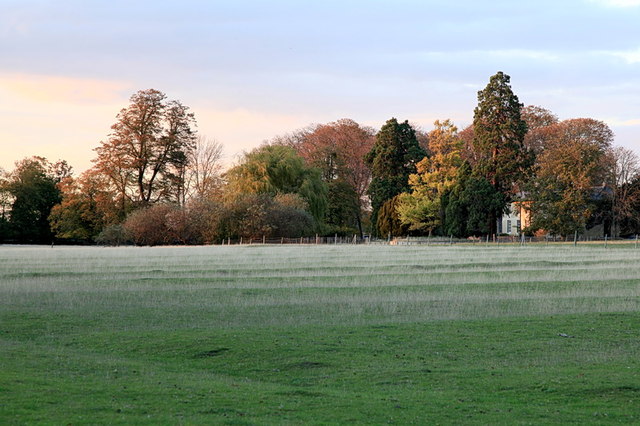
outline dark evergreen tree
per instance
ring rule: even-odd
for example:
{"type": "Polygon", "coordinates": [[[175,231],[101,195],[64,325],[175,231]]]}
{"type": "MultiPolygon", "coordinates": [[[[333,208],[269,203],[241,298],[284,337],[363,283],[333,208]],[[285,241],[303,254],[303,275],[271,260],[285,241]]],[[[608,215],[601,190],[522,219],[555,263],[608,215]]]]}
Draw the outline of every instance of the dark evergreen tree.
{"type": "Polygon", "coordinates": [[[445,235],[454,236],[459,238],[467,236],[467,220],[468,214],[466,205],[460,198],[466,186],[467,181],[470,179],[472,171],[470,164],[465,161],[460,167],[457,175],[456,184],[445,193],[442,198],[442,208],[444,213],[443,228],[445,235]]]}
{"type": "Polygon", "coordinates": [[[466,235],[478,236],[490,234],[495,234],[495,230],[490,227],[495,223],[488,223],[486,219],[488,214],[493,214],[502,215],[506,204],[504,193],[498,192],[484,177],[472,177],[466,182],[464,190],[460,194],[459,201],[466,212],[466,235]]]}
{"type": "Polygon", "coordinates": [[[341,235],[352,235],[359,232],[359,223],[357,219],[359,214],[360,204],[358,195],[349,183],[340,179],[328,182],[327,207],[327,211],[325,220],[326,224],[330,226],[329,233],[332,234],[338,233],[341,235]]]}
{"type": "Polygon", "coordinates": [[[57,186],[61,176],[57,174],[56,165],[51,165],[46,159],[39,157],[26,158],[18,163],[16,168],[11,174],[6,183],[6,188],[13,198],[8,225],[10,238],[22,243],[48,243],[52,241],[53,235],[50,229],[48,218],[53,207],[61,201],[61,193],[57,186]]]}
{"type": "Polygon", "coordinates": [[[478,92],[478,105],[474,111],[474,120],[473,124],[474,132],[473,145],[477,160],[474,166],[474,176],[483,177],[492,185],[496,192],[504,194],[504,204],[488,212],[487,221],[488,232],[492,234],[496,233],[497,218],[505,208],[511,197],[517,190],[519,185],[526,177],[533,161],[533,155],[524,148],[524,139],[527,132],[526,122],[521,118],[521,110],[523,106],[513,92],[510,85],[510,77],[502,72],[498,72],[490,80],[484,90],[478,92]]]}
{"type": "Polygon", "coordinates": [[[408,178],[410,174],[416,173],[416,164],[426,156],[426,151],[419,145],[415,131],[407,121],[399,123],[394,117],[385,123],[376,136],[376,141],[371,151],[366,155],[365,160],[371,169],[372,177],[368,192],[371,199],[372,213],[371,223],[375,225],[380,236],[386,236],[378,226],[378,219],[379,211],[384,203],[399,194],[409,190],[408,178]]]}

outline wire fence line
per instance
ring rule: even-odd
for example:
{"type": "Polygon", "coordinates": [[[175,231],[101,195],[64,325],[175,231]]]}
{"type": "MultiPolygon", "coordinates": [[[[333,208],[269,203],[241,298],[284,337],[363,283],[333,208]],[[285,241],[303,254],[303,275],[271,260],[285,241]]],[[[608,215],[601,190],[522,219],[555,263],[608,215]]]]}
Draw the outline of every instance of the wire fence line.
{"type": "Polygon", "coordinates": [[[372,238],[367,236],[361,237],[357,235],[349,236],[312,236],[291,238],[285,237],[239,238],[226,238],[219,244],[224,245],[289,245],[293,244],[306,245],[354,244],[397,245],[456,245],[460,244],[473,245],[491,245],[568,244],[604,244],[604,245],[625,243],[634,245],[638,249],[638,235],[631,238],[589,237],[576,235],[572,237],[550,236],[504,236],[506,235],[462,238],[444,237],[414,237],[410,236],[400,237],[390,237],[386,239],[372,238]]]}

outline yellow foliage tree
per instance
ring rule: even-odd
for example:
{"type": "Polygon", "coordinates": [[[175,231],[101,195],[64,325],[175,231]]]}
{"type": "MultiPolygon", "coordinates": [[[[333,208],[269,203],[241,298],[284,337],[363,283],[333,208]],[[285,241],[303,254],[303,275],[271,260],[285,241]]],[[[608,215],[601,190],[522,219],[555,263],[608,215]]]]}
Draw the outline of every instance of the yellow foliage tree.
{"type": "Polygon", "coordinates": [[[449,119],[442,121],[434,121],[435,129],[430,132],[428,146],[430,155],[417,164],[417,173],[409,176],[410,193],[400,194],[397,210],[402,223],[408,225],[411,230],[419,230],[431,232],[442,223],[441,200],[442,195],[452,187],[456,182],[458,170],[462,163],[462,156],[463,143],[458,134],[458,129],[449,119]]]}

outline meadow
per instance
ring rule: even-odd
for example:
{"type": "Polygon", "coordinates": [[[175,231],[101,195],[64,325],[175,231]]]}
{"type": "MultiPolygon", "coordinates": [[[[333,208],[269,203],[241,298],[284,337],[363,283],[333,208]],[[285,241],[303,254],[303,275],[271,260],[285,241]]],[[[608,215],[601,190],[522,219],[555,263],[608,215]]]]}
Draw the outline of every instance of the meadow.
{"type": "Polygon", "coordinates": [[[155,248],[43,247],[0,247],[0,424],[426,424],[577,424],[640,423],[640,251],[631,244],[610,246],[403,246],[349,245],[162,247],[155,248]]]}

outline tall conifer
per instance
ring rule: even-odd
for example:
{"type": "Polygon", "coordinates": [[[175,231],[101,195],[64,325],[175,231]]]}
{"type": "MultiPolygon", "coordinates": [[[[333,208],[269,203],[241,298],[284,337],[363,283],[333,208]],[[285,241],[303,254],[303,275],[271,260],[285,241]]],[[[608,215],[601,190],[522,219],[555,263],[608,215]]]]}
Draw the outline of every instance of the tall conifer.
{"type": "Polygon", "coordinates": [[[376,226],[380,209],[384,203],[399,194],[409,190],[408,180],[410,175],[416,172],[416,164],[426,156],[426,152],[420,146],[416,137],[416,132],[407,121],[400,123],[393,117],[384,124],[376,136],[376,141],[371,151],[366,155],[365,159],[372,172],[372,180],[367,193],[371,196],[372,214],[372,224],[376,226]]]}

